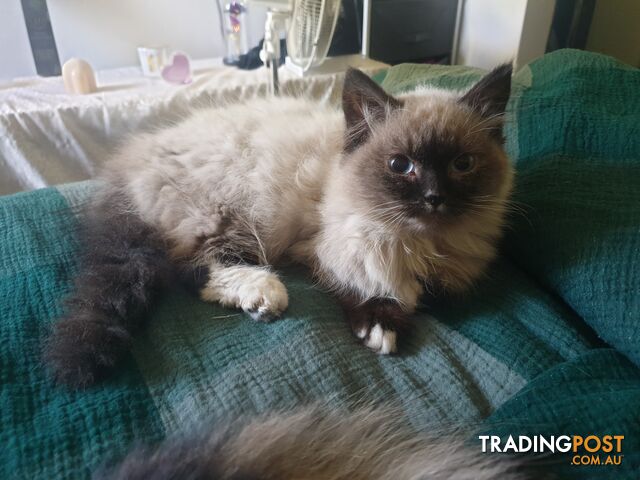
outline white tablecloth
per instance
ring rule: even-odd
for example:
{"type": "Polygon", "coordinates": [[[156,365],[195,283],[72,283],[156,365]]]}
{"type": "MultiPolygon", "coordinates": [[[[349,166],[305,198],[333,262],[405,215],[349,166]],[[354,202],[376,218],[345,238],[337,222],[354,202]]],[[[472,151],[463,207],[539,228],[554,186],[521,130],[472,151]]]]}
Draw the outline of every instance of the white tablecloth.
{"type": "MultiPolygon", "coordinates": [[[[89,95],[69,95],[64,92],[61,78],[27,78],[0,85],[0,195],[90,178],[98,167],[123,140],[140,129],[151,129],[176,120],[194,108],[247,99],[267,93],[268,71],[263,68],[251,71],[244,71],[222,65],[219,59],[193,61],[193,83],[181,86],[171,85],[160,79],[149,79],[141,76],[139,68],[116,69],[97,73],[99,92],[89,95]]],[[[282,67],[280,73],[283,93],[307,95],[327,102],[336,102],[340,94],[342,74],[321,74],[299,79],[282,67]]],[[[374,65],[362,64],[369,72],[382,68],[383,64],[374,65]]]]}

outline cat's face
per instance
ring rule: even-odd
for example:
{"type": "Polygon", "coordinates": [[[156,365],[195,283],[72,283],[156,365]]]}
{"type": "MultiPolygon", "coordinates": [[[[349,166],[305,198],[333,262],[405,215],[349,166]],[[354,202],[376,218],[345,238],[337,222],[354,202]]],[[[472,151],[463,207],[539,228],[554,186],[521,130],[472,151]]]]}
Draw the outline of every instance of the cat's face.
{"type": "Polygon", "coordinates": [[[350,70],[345,81],[343,104],[347,126],[346,156],[344,171],[353,186],[353,200],[374,218],[390,225],[402,225],[419,228],[450,225],[496,211],[497,204],[505,200],[511,188],[512,171],[502,147],[502,118],[509,95],[511,67],[505,66],[494,70],[463,96],[439,91],[418,91],[400,98],[391,97],[361,72],[350,70]]]}

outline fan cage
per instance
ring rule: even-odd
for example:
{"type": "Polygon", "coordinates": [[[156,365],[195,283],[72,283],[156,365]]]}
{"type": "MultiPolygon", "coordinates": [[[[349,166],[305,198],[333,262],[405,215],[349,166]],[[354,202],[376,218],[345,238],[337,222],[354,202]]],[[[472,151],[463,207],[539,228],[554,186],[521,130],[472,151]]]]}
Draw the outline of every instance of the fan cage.
{"type": "Polygon", "coordinates": [[[327,54],[336,25],[340,9],[341,0],[294,0],[293,8],[287,35],[287,52],[291,62],[305,71],[322,63],[327,54]]]}

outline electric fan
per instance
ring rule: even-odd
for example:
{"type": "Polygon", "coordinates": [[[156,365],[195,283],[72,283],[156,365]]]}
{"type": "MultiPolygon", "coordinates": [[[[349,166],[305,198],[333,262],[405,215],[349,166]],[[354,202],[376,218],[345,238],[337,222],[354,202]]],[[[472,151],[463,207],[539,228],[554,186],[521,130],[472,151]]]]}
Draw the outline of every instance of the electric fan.
{"type": "MultiPolygon", "coordinates": [[[[267,16],[265,24],[265,38],[261,58],[270,72],[270,91],[275,94],[279,94],[278,70],[280,55],[280,33],[285,30],[287,50],[286,67],[302,76],[319,66],[325,61],[340,11],[341,0],[251,0],[251,3],[267,6],[267,16]]],[[[370,18],[370,0],[364,0],[362,38],[362,57],[366,58],[368,53],[370,18]]],[[[344,56],[341,68],[350,63],[346,58],[351,56],[344,56]]]]}

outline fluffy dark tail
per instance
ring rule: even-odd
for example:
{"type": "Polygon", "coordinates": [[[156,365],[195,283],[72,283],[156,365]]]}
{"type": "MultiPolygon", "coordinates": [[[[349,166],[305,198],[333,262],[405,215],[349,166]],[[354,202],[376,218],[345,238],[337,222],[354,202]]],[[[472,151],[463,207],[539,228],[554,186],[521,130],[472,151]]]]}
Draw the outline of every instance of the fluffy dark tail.
{"type": "Polygon", "coordinates": [[[74,291],[68,300],[66,314],[54,326],[45,348],[45,360],[57,381],[74,388],[85,388],[110,371],[130,348],[133,333],[140,325],[146,312],[159,290],[165,285],[170,272],[170,266],[163,241],[158,233],[123,206],[126,202],[113,198],[91,209],[85,217],[81,231],[81,240],[84,250],[81,271],[77,278],[74,291]]]}
{"type": "Polygon", "coordinates": [[[460,432],[431,432],[430,436],[416,432],[404,422],[400,413],[392,410],[364,408],[351,412],[320,407],[309,407],[280,414],[274,413],[258,417],[233,420],[231,424],[180,439],[168,440],[154,450],[135,450],[115,469],[98,472],[94,478],[113,480],[139,480],[152,478],[156,480],[188,479],[209,480],[286,479],[365,480],[438,479],[445,480],[523,480],[548,478],[542,471],[531,472],[523,459],[481,453],[480,445],[468,444],[460,432]]]}

